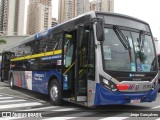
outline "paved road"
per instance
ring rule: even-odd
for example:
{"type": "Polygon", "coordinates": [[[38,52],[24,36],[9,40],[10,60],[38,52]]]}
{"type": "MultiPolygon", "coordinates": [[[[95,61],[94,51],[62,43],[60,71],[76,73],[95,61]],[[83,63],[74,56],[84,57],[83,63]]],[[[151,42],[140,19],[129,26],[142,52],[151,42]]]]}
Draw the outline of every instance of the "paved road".
{"type": "MultiPolygon", "coordinates": [[[[138,112],[138,114],[142,113],[141,116],[144,115],[151,114],[152,112],[152,116],[155,115],[159,114],[160,117],[160,95],[159,93],[157,99],[155,102],[149,103],[133,104],[121,105],[111,105],[93,108],[91,109],[65,102],[63,106],[54,106],[50,103],[49,98],[48,96],[41,94],[22,89],[17,89],[19,88],[13,89],[15,90],[10,89],[8,85],[0,83],[0,111],[1,116],[4,111],[3,116],[5,116],[7,111],[9,113],[7,114],[20,113],[22,116],[22,113],[32,114],[35,113],[39,116],[43,116],[43,118],[37,118],[40,119],[46,120],[59,119],[67,119],[82,120],[80,119],[87,120],[91,120],[89,119],[96,120],[98,119],[103,120],[132,120],[138,119],[139,120],[143,119],[144,120],[144,117],[140,117],[136,118],[137,117],[131,117],[131,115],[136,116],[138,112]]],[[[160,120],[160,118],[158,117],[145,117],[145,119],[153,120],[158,119],[156,120],[160,120]]],[[[7,119],[15,119],[19,120],[22,118],[10,118],[8,117],[7,119]]],[[[7,118],[0,118],[0,120],[2,119],[6,119],[7,118]]],[[[32,119],[30,118],[25,118],[28,119],[32,119]]]]}

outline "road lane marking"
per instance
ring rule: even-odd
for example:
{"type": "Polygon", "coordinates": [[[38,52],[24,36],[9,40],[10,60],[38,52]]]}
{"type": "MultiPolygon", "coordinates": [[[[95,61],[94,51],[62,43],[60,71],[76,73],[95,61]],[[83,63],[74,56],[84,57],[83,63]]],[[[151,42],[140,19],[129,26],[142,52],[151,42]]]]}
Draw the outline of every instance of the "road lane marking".
{"type": "Polygon", "coordinates": [[[155,109],[160,108],[160,106],[156,106],[156,107],[149,108],[151,109],[155,109]]]}
{"type": "Polygon", "coordinates": [[[84,117],[89,115],[96,114],[95,112],[82,112],[78,113],[71,114],[65,115],[62,116],[64,117],[54,117],[46,119],[42,119],[45,120],[63,120],[74,119],[80,117],[84,117]],[[75,116],[73,117],[70,116],[75,116]]]}
{"type": "Polygon", "coordinates": [[[154,120],[160,120],[160,118],[156,119],[154,120]]]}
{"type": "Polygon", "coordinates": [[[25,103],[15,104],[1,105],[0,106],[0,111],[1,109],[14,108],[25,107],[29,106],[38,105],[43,105],[40,103],[36,102],[33,102],[29,103],[25,103]]]}
{"type": "Polygon", "coordinates": [[[0,120],[9,120],[20,119],[24,119],[21,117],[3,117],[5,118],[0,118],[0,120]]]}
{"type": "Polygon", "coordinates": [[[130,117],[109,117],[100,119],[98,120],[123,120],[128,118],[130,117]]]}
{"type": "MultiPolygon", "coordinates": [[[[28,99],[33,99],[35,102],[35,100],[39,102],[45,103],[47,101],[45,101],[38,99],[34,98],[36,97],[32,97],[23,93],[13,90],[9,89],[7,89],[14,92],[25,96],[29,98],[25,98],[28,99]]],[[[6,95],[19,98],[23,98],[25,97],[21,97],[19,96],[13,95],[2,93],[0,94],[5,95],[6,95]]]]}
{"type": "Polygon", "coordinates": [[[44,119],[41,120],[65,120],[74,119],[78,117],[53,117],[52,118],[44,119]]]}
{"type": "Polygon", "coordinates": [[[0,87],[0,89],[4,89],[8,87],[6,87],[0,87]]]}
{"type": "MultiPolygon", "coordinates": [[[[17,102],[23,102],[27,100],[20,99],[18,100],[10,100],[0,101],[0,103],[4,103],[17,102]]],[[[0,106],[1,106],[1,105],[0,104],[0,106]]]]}
{"type": "Polygon", "coordinates": [[[8,99],[12,99],[14,97],[0,97],[0,100],[8,99]]]}
{"type": "Polygon", "coordinates": [[[23,111],[33,111],[40,110],[53,108],[57,108],[59,106],[52,106],[48,107],[44,107],[32,109],[20,110],[23,111]]]}
{"type": "Polygon", "coordinates": [[[61,112],[65,111],[69,111],[78,110],[78,108],[63,108],[61,109],[50,110],[53,111],[58,111],[56,112],[63,111],[61,112]]]}

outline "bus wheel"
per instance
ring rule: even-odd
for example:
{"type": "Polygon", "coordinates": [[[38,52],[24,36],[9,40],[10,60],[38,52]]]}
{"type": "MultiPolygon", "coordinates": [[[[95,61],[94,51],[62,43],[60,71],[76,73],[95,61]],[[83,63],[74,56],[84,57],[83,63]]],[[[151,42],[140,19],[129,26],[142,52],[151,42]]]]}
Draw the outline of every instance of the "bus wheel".
{"type": "Polygon", "coordinates": [[[12,74],[10,77],[10,88],[13,89],[14,89],[14,79],[12,74]]]}
{"type": "Polygon", "coordinates": [[[53,80],[50,85],[49,93],[51,102],[55,105],[60,105],[61,103],[61,94],[60,87],[57,80],[53,80]]]}

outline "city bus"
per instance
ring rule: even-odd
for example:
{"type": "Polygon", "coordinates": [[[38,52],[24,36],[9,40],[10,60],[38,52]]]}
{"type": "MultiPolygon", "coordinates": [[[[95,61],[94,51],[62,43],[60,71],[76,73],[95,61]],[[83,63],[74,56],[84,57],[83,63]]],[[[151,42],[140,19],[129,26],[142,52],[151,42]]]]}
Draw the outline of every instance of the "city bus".
{"type": "Polygon", "coordinates": [[[74,18],[42,32],[37,33],[24,40],[24,41],[4,50],[2,54],[2,72],[1,81],[8,80],[11,88],[18,87],[49,95],[53,105],[61,105],[62,101],[66,101],[89,107],[92,107],[106,105],[136,103],[151,102],[156,100],[158,89],[158,67],[155,47],[151,30],[149,24],[136,18],[120,14],[92,11],[74,18]]]}

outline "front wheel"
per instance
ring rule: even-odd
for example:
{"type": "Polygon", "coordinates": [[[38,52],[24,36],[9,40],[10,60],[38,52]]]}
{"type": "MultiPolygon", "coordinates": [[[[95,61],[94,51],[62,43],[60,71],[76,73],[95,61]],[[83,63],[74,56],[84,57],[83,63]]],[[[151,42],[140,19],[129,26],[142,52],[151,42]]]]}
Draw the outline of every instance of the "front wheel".
{"type": "Polygon", "coordinates": [[[49,93],[51,102],[55,105],[61,105],[61,92],[60,87],[57,80],[53,80],[50,85],[49,93]]]}

